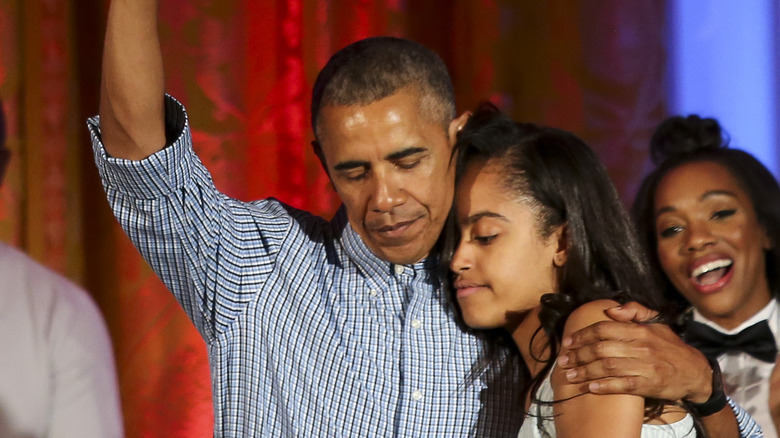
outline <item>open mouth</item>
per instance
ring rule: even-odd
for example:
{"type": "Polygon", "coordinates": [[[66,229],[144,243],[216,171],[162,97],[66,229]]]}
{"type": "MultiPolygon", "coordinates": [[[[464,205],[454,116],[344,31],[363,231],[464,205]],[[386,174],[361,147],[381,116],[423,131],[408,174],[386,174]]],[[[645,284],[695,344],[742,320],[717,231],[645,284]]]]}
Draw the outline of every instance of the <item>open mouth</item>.
{"type": "Polygon", "coordinates": [[[696,284],[703,286],[711,285],[716,283],[729,273],[733,265],[733,261],[729,259],[719,259],[700,265],[691,273],[691,277],[696,284]]]}

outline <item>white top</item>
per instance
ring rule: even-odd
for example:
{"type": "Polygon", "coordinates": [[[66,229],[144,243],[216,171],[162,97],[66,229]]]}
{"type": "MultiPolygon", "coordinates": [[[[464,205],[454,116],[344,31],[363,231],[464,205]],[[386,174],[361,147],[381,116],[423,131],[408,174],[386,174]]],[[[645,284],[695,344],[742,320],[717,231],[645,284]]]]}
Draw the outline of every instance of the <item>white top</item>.
{"type": "MultiPolygon", "coordinates": [[[[518,438],[556,438],[556,433],[554,419],[553,404],[540,404],[533,402],[526,416],[519,433],[518,438]]],[[[641,432],[641,438],[696,438],[696,433],[692,416],[689,414],[677,422],[669,424],[643,424],[641,432]]],[[[549,374],[541,383],[536,395],[538,400],[549,401],[555,400],[549,374]]]]}
{"type": "Polygon", "coordinates": [[[0,438],[65,437],[96,437],[107,438],[124,436],[112,348],[105,324],[95,304],[87,294],[69,281],[36,263],[19,251],[0,243],[0,386],[0,438]]]}
{"type": "MultiPolygon", "coordinates": [[[[722,354],[717,358],[722,371],[725,392],[748,412],[761,427],[766,438],[778,438],[778,432],[775,428],[768,406],[769,400],[769,379],[775,364],[764,362],[742,352],[722,354]]],[[[766,307],[732,330],[727,330],[702,316],[698,311],[694,310],[692,319],[707,325],[720,332],[729,335],[735,334],[763,320],[767,320],[779,349],[778,327],[780,327],[780,312],[777,301],[773,298],[766,307]]]]}

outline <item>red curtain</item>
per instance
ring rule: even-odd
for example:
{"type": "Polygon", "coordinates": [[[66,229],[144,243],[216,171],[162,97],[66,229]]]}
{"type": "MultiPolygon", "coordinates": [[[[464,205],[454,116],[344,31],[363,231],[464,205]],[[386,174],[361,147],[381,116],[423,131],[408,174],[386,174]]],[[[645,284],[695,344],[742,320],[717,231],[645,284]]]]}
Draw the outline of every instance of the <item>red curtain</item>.
{"type": "MultiPolygon", "coordinates": [[[[582,135],[602,157],[626,201],[631,198],[645,162],[647,137],[664,114],[664,5],[662,0],[613,1],[527,0],[332,1],[318,0],[161,0],[160,27],[168,90],[188,106],[197,151],[213,174],[217,187],[240,200],[270,196],[329,217],[339,203],[310,148],[309,97],[315,75],[334,51],[359,38],[384,34],[414,38],[441,54],[451,70],[461,111],[488,97],[520,120],[550,124],[582,135]]],[[[104,313],[114,340],[128,437],[210,437],[213,420],[205,345],[177,304],[124,236],[108,209],[93,165],[84,119],[97,112],[101,44],[107,3],[99,0],[0,0],[0,95],[8,120],[8,145],[15,156],[0,194],[0,238],[24,249],[45,264],[79,282],[94,295],[104,313]]]]}

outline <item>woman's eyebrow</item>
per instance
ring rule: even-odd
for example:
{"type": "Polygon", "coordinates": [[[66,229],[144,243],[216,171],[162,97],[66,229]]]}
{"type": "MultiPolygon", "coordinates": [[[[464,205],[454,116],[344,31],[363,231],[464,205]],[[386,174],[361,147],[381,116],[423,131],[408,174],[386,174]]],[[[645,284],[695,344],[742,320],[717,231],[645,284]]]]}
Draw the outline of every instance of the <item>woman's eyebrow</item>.
{"type": "Polygon", "coordinates": [[[471,225],[475,223],[481,219],[486,217],[493,218],[501,220],[505,222],[509,222],[509,220],[504,216],[498,213],[489,211],[485,211],[483,212],[475,213],[470,216],[463,221],[463,225],[471,225]]]}

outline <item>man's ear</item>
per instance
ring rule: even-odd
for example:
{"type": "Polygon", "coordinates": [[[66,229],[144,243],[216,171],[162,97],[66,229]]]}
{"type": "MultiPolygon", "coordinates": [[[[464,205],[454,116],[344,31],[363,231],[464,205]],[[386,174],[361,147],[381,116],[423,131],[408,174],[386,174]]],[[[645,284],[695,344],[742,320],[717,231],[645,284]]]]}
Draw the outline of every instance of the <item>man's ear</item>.
{"type": "Polygon", "coordinates": [[[325,171],[329,179],[335,192],[336,188],[331,176],[328,170],[327,164],[320,144],[317,140],[313,140],[311,143],[312,148],[315,154],[318,158],[322,167],[325,171]]]}
{"type": "Polygon", "coordinates": [[[553,262],[555,266],[559,268],[564,266],[567,260],[568,254],[568,244],[567,227],[565,223],[556,229],[551,236],[551,239],[554,239],[554,243],[556,246],[556,251],[553,256],[553,262]]]}
{"type": "Polygon", "coordinates": [[[465,112],[451,121],[449,126],[448,133],[450,144],[453,147],[457,139],[458,134],[463,128],[471,115],[471,112],[465,112]]]}
{"type": "Polygon", "coordinates": [[[330,177],[322,148],[320,144],[317,140],[313,140],[311,143],[312,148],[315,154],[319,160],[321,165],[328,175],[330,177]]]}
{"type": "Polygon", "coordinates": [[[5,175],[11,155],[10,150],[4,147],[0,147],[0,185],[1,185],[5,175]]]}

